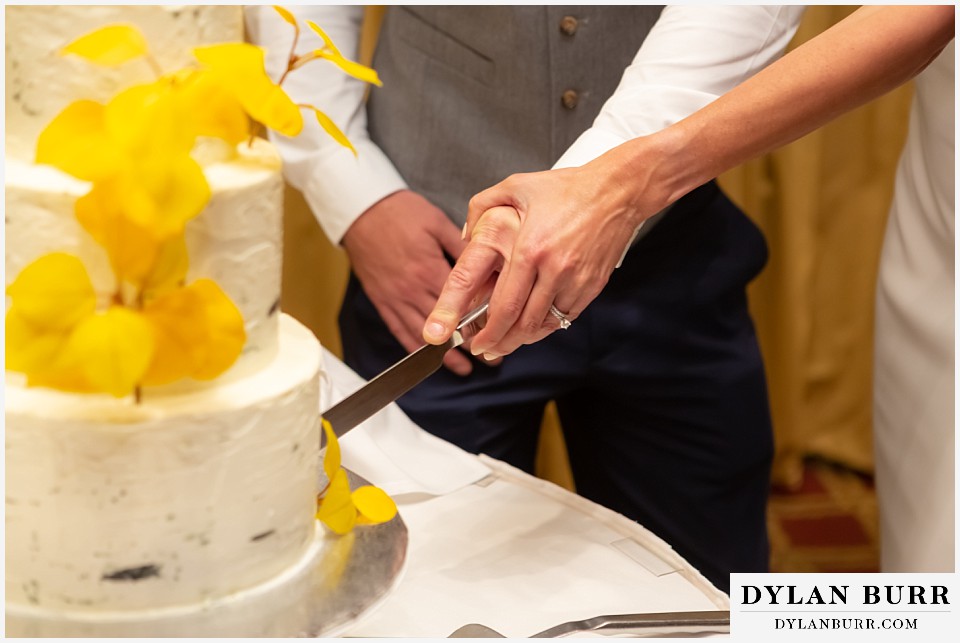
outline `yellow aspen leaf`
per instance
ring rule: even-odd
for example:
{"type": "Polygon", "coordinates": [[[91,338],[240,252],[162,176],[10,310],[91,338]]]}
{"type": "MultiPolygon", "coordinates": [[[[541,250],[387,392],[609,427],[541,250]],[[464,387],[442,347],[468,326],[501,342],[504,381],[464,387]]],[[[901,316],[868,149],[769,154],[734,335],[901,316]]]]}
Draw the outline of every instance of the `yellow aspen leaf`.
{"type": "Polygon", "coordinates": [[[117,24],[103,27],[78,38],[61,49],[61,55],[74,54],[96,64],[107,66],[117,66],[148,53],[148,45],[140,31],[135,26],[124,24],[117,24]]]}
{"type": "Polygon", "coordinates": [[[175,157],[131,160],[123,171],[94,185],[90,192],[75,203],[75,213],[81,223],[113,257],[126,256],[131,262],[122,261],[115,263],[115,269],[121,268],[125,277],[139,282],[151,267],[155,258],[153,253],[145,254],[138,259],[137,254],[145,252],[146,245],[152,237],[154,243],[182,234],[186,222],[201,213],[210,198],[210,189],[201,167],[188,154],[175,157]],[[122,219],[126,219],[133,228],[123,226],[122,219]],[[128,248],[123,247],[123,243],[137,244],[128,248]],[[111,243],[111,235],[116,241],[111,243]]]}
{"type": "Polygon", "coordinates": [[[197,293],[186,288],[180,288],[169,292],[145,304],[143,314],[153,328],[157,348],[142,381],[143,385],[157,385],[166,384],[191,375],[204,358],[206,334],[203,322],[202,301],[197,293]]]}
{"type": "Polygon", "coordinates": [[[208,279],[201,279],[185,287],[172,290],[145,303],[143,313],[154,328],[157,336],[157,349],[143,382],[150,385],[167,383],[187,376],[199,379],[213,379],[229,368],[240,354],[246,338],[242,317],[236,307],[222,291],[216,283],[208,279]]]}
{"type": "Polygon", "coordinates": [[[258,102],[251,101],[252,106],[247,110],[251,117],[271,129],[287,137],[297,136],[302,130],[303,119],[298,107],[290,98],[283,89],[273,84],[258,102]]]}
{"type": "Polygon", "coordinates": [[[90,192],[78,199],[75,204],[75,216],[81,225],[106,252],[117,281],[138,285],[142,283],[156,261],[160,241],[145,227],[132,222],[123,215],[124,204],[120,179],[114,178],[94,184],[90,192]]]}
{"type": "Polygon", "coordinates": [[[30,375],[49,368],[63,348],[69,336],[69,329],[47,330],[41,329],[31,323],[20,314],[16,306],[12,306],[7,312],[5,319],[5,369],[30,375]]]}
{"type": "Polygon", "coordinates": [[[311,106],[321,127],[336,141],[351,151],[357,157],[357,151],[349,140],[332,120],[325,114],[318,109],[311,106]]]}
{"type": "Polygon", "coordinates": [[[59,113],[43,130],[38,137],[35,162],[52,166],[66,173],[83,180],[94,181],[109,175],[118,170],[122,163],[122,157],[110,140],[105,125],[105,106],[90,100],[80,100],[72,103],[59,113]]]}
{"type": "Polygon", "coordinates": [[[82,365],[68,359],[66,348],[70,335],[69,330],[42,331],[38,329],[20,316],[14,307],[8,311],[5,322],[6,342],[6,370],[22,373],[27,376],[27,387],[41,386],[74,393],[88,393],[96,391],[83,373],[82,365]]]}
{"type": "Polygon", "coordinates": [[[384,523],[392,519],[397,513],[396,503],[380,488],[370,485],[366,485],[358,488],[352,492],[352,500],[365,523],[374,524],[384,523]]]}
{"type": "Polygon", "coordinates": [[[298,107],[283,90],[270,79],[266,72],[264,63],[265,53],[262,48],[246,43],[227,43],[218,45],[195,48],[194,55],[203,65],[214,73],[221,85],[237,98],[249,116],[267,127],[287,136],[296,136],[301,131],[303,122],[298,107]]]}
{"type": "Polygon", "coordinates": [[[348,59],[338,54],[331,53],[325,50],[317,50],[313,53],[319,57],[331,61],[349,75],[359,80],[379,86],[382,86],[382,82],[374,69],[348,59]]]}
{"type": "Polygon", "coordinates": [[[322,418],[321,423],[327,440],[325,450],[323,466],[328,479],[332,480],[336,471],[340,469],[341,465],[341,450],[336,436],[330,423],[326,420],[322,418]]]}
{"type": "Polygon", "coordinates": [[[353,503],[349,484],[345,470],[339,468],[331,479],[326,492],[319,502],[316,518],[325,524],[335,533],[342,535],[351,531],[356,523],[357,517],[357,510],[353,503]]]}
{"type": "Polygon", "coordinates": [[[308,20],[307,21],[308,26],[324,41],[326,49],[335,55],[342,57],[339,50],[333,42],[331,38],[327,35],[323,29],[318,26],[315,22],[308,20]]]}
{"type": "Polygon", "coordinates": [[[95,393],[99,390],[88,380],[80,365],[74,364],[67,367],[56,367],[39,372],[28,374],[27,386],[51,388],[62,391],[74,393],[95,393]]]}
{"type": "Polygon", "coordinates": [[[195,142],[195,134],[191,127],[185,127],[178,106],[173,77],[169,76],[153,82],[132,86],[120,92],[109,101],[104,109],[104,125],[114,145],[119,147],[128,158],[162,158],[189,154],[195,142]]]}
{"type": "Polygon", "coordinates": [[[214,281],[207,279],[200,279],[185,287],[197,295],[203,316],[205,336],[203,344],[203,358],[190,375],[198,380],[209,380],[218,376],[228,369],[238,358],[246,341],[246,336],[243,318],[236,306],[214,281]]]}
{"type": "Polygon", "coordinates": [[[120,397],[130,394],[141,380],[153,356],[155,342],[152,327],[145,317],[139,313],[120,306],[112,306],[107,311],[88,316],[75,329],[67,345],[68,358],[82,363],[84,373],[89,381],[101,391],[120,397]]]}
{"type": "Polygon", "coordinates": [[[152,265],[143,276],[139,282],[133,282],[144,291],[146,296],[154,296],[178,287],[184,284],[189,266],[188,250],[186,244],[185,235],[181,233],[159,243],[152,265]]]}
{"type": "Polygon", "coordinates": [[[164,239],[181,233],[187,221],[200,214],[210,200],[211,190],[201,167],[188,153],[164,159],[153,157],[131,165],[129,171],[124,172],[119,186],[123,215],[132,221],[148,229],[158,238],[164,239]]]}
{"type": "Polygon", "coordinates": [[[235,145],[246,139],[250,133],[250,122],[239,100],[216,80],[215,76],[208,70],[196,70],[176,86],[176,92],[180,121],[185,125],[192,125],[195,135],[214,137],[235,145]]]}
{"type": "Polygon", "coordinates": [[[18,313],[22,318],[41,330],[67,330],[94,311],[96,304],[96,295],[84,265],[77,257],[63,253],[51,253],[38,258],[25,267],[8,287],[6,291],[18,313]]]}
{"type": "Polygon", "coordinates": [[[299,28],[296,19],[292,13],[286,9],[282,7],[277,5],[273,5],[273,7],[282,18],[287,22],[297,28],[299,28]]]}
{"type": "MultiPolygon", "coordinates": [[[[122,180],[116,178],[94,184],[90,192],[79,198],[75,204],[75,215],[81,225],[106,252],[117,280],[131,284],[152,295],[183,283],[188,269],[188,256],[182,229],[166,238],[159,238],[153,230],[133,222],[123,213],[128,204],[123,197],[122,180]]],[[[143,207],[152,210],[156,207],[148,200],[143,207]]]]}

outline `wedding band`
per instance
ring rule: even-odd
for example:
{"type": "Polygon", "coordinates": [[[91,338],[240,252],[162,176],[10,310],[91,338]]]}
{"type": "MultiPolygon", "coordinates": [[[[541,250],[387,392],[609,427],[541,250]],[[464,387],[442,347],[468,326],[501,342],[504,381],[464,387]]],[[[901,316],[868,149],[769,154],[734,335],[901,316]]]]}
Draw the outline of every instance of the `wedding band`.
{"type": "Polygon", "coordinates": [[[551,314],[559,320],[561,330],[562,329],[568,329],[571,325],[572,322],[568,319],[566,315],[559,310],[555,305],[551,305],[549,311],[551,314]]]}

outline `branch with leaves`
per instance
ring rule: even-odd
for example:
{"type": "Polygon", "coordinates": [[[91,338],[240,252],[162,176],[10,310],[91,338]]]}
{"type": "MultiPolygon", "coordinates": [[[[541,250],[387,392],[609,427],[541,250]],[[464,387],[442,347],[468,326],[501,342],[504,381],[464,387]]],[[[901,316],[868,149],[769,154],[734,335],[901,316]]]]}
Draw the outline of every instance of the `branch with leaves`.
{"type": "MultiPolygon", "coordinates": [[[[185,238],[185,225],[203,211],[212,196],[203,169],[190,154],[199,138],[216,138],[236,147],[263,126],[286,136],[296,136],[303,129],[302,109],[310,110],[327,133],[356,154],[351,142],[328,116],[312,105],[298,105],[266,74],[264,49],[247,43],[228,43],[194,48],[195,63],[167,74],[161,69],[141,32],[132,25],[109,25],[74,40],[59,53],[78,56],[93,64],[112,67],[143,59],[157,79],[124,89],[104,104],[89,100],[76,100],[57,115],[39,135],[35,160],[90,184],[90,190],[76,201],[74,212],[79,223],[106,252],[116,283],[108,302],[99,302],[82,261],[64,253],[47,254],[25,267],[6,290],[11,302],[6,317],[6,369],[25,374],[29,386],[45,386],[72,392],[105,392],[118,397],[139,393],[141,387],[168,383],[187,377],[204,380],[216,378],[235,362],[246,340],[242,315],[215,282],[205,278],[186,284],[189,262],[185,238]]],[[[312,60],[328,60],[356,78],[380,85],[375,71],[344,58],[318,25],[307,23],[324,40],[324,47],[299,57],[291,55],[284,77],[312,60]]],[[[291,12],[276,6],[282,18],[294,26],[294,44],[301,30],[291,12]]]]}

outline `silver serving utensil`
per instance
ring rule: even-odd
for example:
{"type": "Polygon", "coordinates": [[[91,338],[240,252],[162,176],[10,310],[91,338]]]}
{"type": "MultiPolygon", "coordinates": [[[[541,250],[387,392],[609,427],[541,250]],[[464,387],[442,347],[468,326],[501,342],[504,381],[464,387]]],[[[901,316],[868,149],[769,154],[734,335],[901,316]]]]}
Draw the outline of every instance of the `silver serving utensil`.
{"type": "MultiPolygon", "coordinates": [[[[563,623],[533,635],[528,638],[554,638],[578,632],[605,630],[634,631],[643,636],[663,635],[682,633],[686,634],[729,633],[730,621],[730,611],[695,611],[639,614],[607,615],[563,623]]],[[[468,624],[454,631],[448,638],[506,638],[502,634],[486,626],[478,624],[468,624]]]]}
{"type": "MultiPolygon", "coordinates": [[[[444,344],[436,345],[427,344],[405,357],[370,380],[356,391],[322,413],[322,417],[330,423],[336,436],[340,437],[401,396],[441,367],[444,355],[448,350],[460,346],[482,328],[485,322],[488,304],[484,303],[463,317],[451,337],[444,344]]],[[[321,431],[321,447],[326,435],[321,431]]]]}

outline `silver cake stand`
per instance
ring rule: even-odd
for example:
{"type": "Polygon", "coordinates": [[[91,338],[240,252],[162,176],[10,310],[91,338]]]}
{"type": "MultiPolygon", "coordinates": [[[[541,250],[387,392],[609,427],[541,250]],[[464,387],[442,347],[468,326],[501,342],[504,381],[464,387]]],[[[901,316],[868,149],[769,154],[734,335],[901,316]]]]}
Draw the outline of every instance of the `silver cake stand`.
{"type": "MultiPolygon", "coordinates": [[[[408,537],[407,527],[399,514],[384,524],[359,526],[347,535],[339,536],[328,533],[330,541],[318,564],[317,585],[313,597],[314,603],[313,628],[306,636],[335,636],[345,633],[353,623],[379,605],[397,585],[405,568],[408,537]]],[[[370,483],[358,475],[347,470],[351,490],[370,483]]],[[[325,478],[320,484],[326,485],[325,478]]]]}
{"type": "MultiPolygon", "coordinates": [[[[268,582],[219,600],[199,605],[136,611],[104,612],[70,612],[6,604],[6,635],[21,637],[272,637],[288,636],[325,637],[343,634],[361,617],[380,604],[397,585],[405,568],[408,539],[407,529],[399,514],[389,522],[377,525],[361,525],[346,535],[337,536],[321,525],[304,563],[268,582]]],[[[370,483],[347,470],[351,489],[370,483]]]]}

